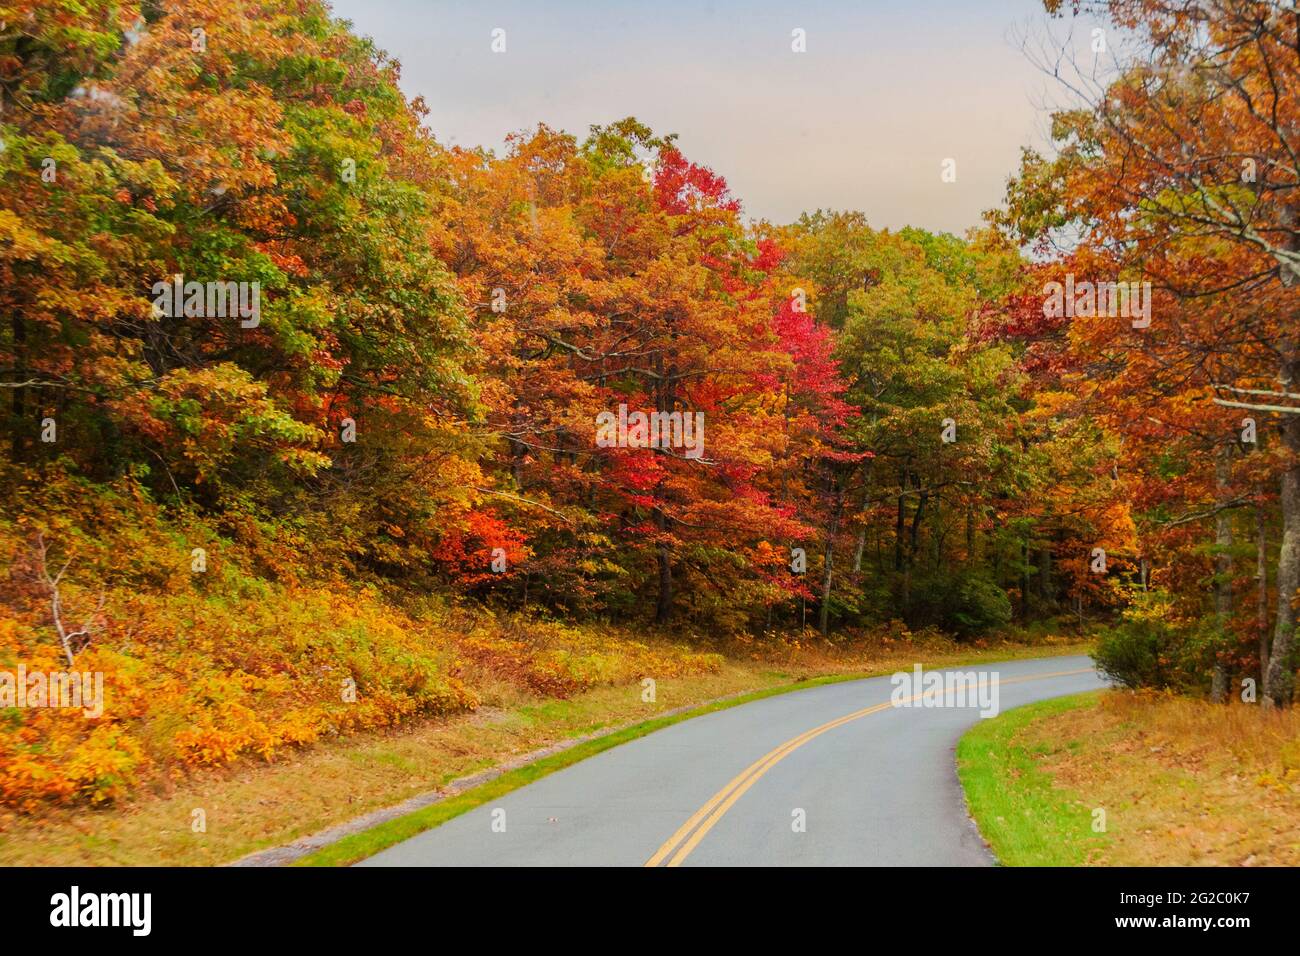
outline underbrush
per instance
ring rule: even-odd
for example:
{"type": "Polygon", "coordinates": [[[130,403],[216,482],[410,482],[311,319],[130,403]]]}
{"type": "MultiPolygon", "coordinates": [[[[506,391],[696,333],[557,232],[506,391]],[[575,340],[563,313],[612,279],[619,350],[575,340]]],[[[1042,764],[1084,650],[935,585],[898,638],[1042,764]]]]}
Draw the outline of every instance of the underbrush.
{"type": "Polygon", "coordinates": [[[1255,633],[1221,632],[1214,618],[1182,619],[1176,616],[1168,595],[1154,592],[1137,600],[1122,612],[1117,621],[1100,632],[1095,656],[1099,669],[1117,684],[1133,689],[1171,690],[1192,695],[1206,695],[1210,690],[1211,676],[1216,666],[1224,670],[1230,685],[1230,696],[1237,696],[1247,678],[1253,679],[1259,675],[1259,640],[1255,633]]]}
{"type": "MultiPolygon", "coordinates": [[[[70,709],[8,707],[0,720],[0,801],[28,811],[44,801],[103,801],[121,797],[152,776],[232,763],[241,758],[275,759],[281,752],[331,736],[399,726],[415,720],[477,709],[481,682],[503,681],[540,696],[563,698],[595,686],[716,671],[723,658],[674,645],[637,642],[616,631],[483,615],[465,630],[466,614],[412,616],[370,590],[273,585],[255,599],[108,591],[105,613],[112,624],[104,636],[76,657],[75,670],[104,673],[104,711],[98,718],[70,709]]],[[[0,669],[52,672],[67,668],[49,627],[11,619],[0,623],[0,669]]]]}
{"type": "Polygon", "coordinates": [[[409,600],[356,580],[311,580],[292,551],[275,552],[255,530],[215,528],[197,518],[166,520],[126,482],[90,497],[72,481],[47,483],[11,518],[0,521],[0,675],[19,676],[69,671],[102,675],[102,707],[0,706],[0,806],[27,813],[46,805],[116,801],[149,782],[248,759],[267,761],[322,739],[477,709],[483,685],[506,683],[539,696],[562,698],[601,685],[717,671],[723,659],[674,644],[636,641],[618,628],[570,625],[447,607],[436,600],[409,600]],[[53,623],[51,581],[57,578],[61,618],[70,633],[87,626],[87,636],[74,639],[75,663],[70,669],[53,623]],[[278,554],[279,573],[271,577],[268,557],[278,554]],[[92,514],[77,507],[88,499],[97,502],[92,514]]]}
{"type": "Polygon", "coordinates": [[[30,815],[45,807],[106,804],[128,798],[147,786],[178,784],[202,770],[284,759],[291,752],[331,738],[403,727],[426,719],[469,713],[501,699],[567,700],[595,689],[718,674],[729,659],[798,678],[858,671],[864,663],[932,659],[1000,644],[995,636],[960,644],[936,629],[910,630],[899,621],[824,638],[812,631],[725,636],[683,628],[675,633],[493,612],[478,605],[449,603],[436,587],[313,568],[310,538],[231,511],[216,520],[182,508],[164,512],[127,477],[109,487],[57,477],[28,483],[11,516],[0,518],[0,678],[71,671],[102,676],[102,714],[75,707],[8,706],[0,696],[0,808],[30,815]],[[57,577],[60,619],[69,633],[85,628],[70,669],[54,625],[51,582],[57,577]]]}

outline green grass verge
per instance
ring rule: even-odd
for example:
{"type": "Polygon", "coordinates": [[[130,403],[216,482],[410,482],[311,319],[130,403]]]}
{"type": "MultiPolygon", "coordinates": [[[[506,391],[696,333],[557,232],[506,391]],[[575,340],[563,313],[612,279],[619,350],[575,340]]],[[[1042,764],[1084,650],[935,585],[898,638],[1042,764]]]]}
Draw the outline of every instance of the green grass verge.
{"type": "MultiPolygon", "coordinates": [[[[641,737],[678,722],[765,698],[822,685],[881,676],[893,673],[898,669],[896,665],[866,672],[823,676],[759,690],[702,705],[676,714],[669,714],[611,732],[502,774],[498,777],[455,796],[349,836],[295,860],[293,866],[346,866],[368,857],[557,771],[619,745],[641,737]]],[[[1020,653],[1004,648],[951,660],[941,660],[927,666],[956,667],[988,661],[1000,650],[998,658],[1005,660],[1077,655],[1080,648],[1073,647],[1053,654],[1046,648],[1026,648],[1020,653]]]]}
{"type": "MultiPolygon", "coordinates": [[[[1106,834],[1093,832],[1091,809],[1085,806],[1077,795],[1056,786],[1033,758],[1052,751],[1047,745],[1024,746],[1016,741],[1018,734],[1035,722],[1074,709],[1098,706],[1101,690],[1055,698],[1016,708],[991,719],[980,721],[962,737],[956,751],[958,772],[972,816],[1000,864],[1015,866],[1078,866],[1087,862],[1089,850],[1102,846],[1108,839],[1106,834]]],[[[1056,746],[1072,747],[1068,741],[1056,746]]]]}

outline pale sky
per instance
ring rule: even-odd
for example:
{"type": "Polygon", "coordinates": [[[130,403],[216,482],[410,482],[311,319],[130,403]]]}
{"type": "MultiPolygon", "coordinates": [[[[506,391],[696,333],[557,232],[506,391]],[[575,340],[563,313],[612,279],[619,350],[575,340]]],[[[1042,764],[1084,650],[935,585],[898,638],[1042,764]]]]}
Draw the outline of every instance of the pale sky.
{"type": "MultiPolygon", "coordinates": [[[[659,133],[676,132],[684,155],[724,176],[749,217],[785,222],[818,207],[862,210],[876,227],[909,225],[962,233],[1003,197],[1006,178],[1017,168],[1021,145],[1044,146],[1046,105],[1063,100],[1060,90],[1021,50],[1020,37],[1043,36],[1048,23],[1039,0],[825,0],[809,3],[739,0],[713,2],[584,0],[332,0],[335,12],[401,62],[403,91],[426,98],[430,128],[442,143],[500,149],[505,135],[543,123],[583,136],[590,125],[633,115],[659,133]],[[806,30],[806,53],[791,52],[792,30],[806,30]],[[956,159],[957,182],[941,182],[944,159],[956,159]],[[505,30],[506,52],[492,53],[492,31],[505,30]]],[[[1050,29],[1086,56],[1091,24],[1057,23],[1050,29]]]]}

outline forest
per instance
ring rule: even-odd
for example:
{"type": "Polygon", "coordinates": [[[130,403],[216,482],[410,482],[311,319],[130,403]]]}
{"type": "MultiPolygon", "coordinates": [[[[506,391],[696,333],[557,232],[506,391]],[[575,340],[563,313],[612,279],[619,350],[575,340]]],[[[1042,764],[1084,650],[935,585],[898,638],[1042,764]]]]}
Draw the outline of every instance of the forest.
{"type": "Polygon", "coordinates": [[[1204,4],[1140,0],[1088,4],[1140,41],[1117,75],[1072,80],[1075,105],[1051,116],[1052,150],[1025,149],[1001,204],[964,235],[875,227],[854,210],[811,210],[789,224],[749,219],[724,175],[691,159],[689,143],[628,116],[575,133],[536,124],[494,151],[441,144],[426,130],[427,104],[400,92],[400,66],[315,0],[7,0],[0,11],[0,494],[0,667],[102,672],[105,713],[0,707],[0,802],[15,811],[120,798],[164,770],[212,766],[478,706],[483,672],[558,698],[595,684],[714,669],[732,642],[853,641],[868,633],[939,631],[971,644],[1011,630],[1098,633],[1098,664],[1120,683],[1285,708],[1294,702],[1300,542],[1300,224],[1297,218],[1300,14],[1248,0],[1204,4]],[[632,422],[665,423],[655,440],[632,422]]]}

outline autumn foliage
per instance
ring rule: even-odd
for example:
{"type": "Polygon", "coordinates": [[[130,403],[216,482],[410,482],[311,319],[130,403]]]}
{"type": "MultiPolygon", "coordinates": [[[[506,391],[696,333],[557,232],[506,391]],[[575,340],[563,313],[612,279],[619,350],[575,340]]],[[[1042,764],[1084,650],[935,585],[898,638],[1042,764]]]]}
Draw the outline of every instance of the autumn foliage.
{"type": "MultiPolygon", "coordinates": [[[[74,667],[105,674],[105,715],[13,707],[0,712],[0,799],[13,808],[119,798],[145,782],[250,757],[268,759],[321,738],[473,709],[490,681],[561,698],[598,685],[717,669],[716,643],[814,627],[834,640],[891,620],[974,638],[1007,625],[1107,619],[1155,588],[1187,628],[1214,612],[1211,576],[1229,574],[1235,599],[1212,646],[1185,664],[1187,686],[1258,666],[1248,651],[1269,625],[1241,607],[1250,582],[1241,562],[1219,565],[1204,524],[1226,507],[1258,509],[1266,532],[1278,523],[1276,481],[1293,466],[1284,440],[1212,468],[1238,413],[1210,401],[1219,387],[1266,387],[1292,296],[1288,283],[1261,281],[1267,251],[1204,236],[1172,236],[1165,219],[1131,214],[1152,200],[1187,205],[1178,183],[1130,197],[1113,180],[1124,140],[1084,111],[1057,118],[1064,146],[1057,160],[1028,153],[1003,210],[967,236],[873,229],[860,214],[817,210],[788,225],[748,221],[723,176],[692,161],[675,139],[628,118],[575,135],[542,126],[514,134],[500,153],[440,145],[423,127],[424,105],[400,94],[398,65],[312,0],[170,0],[146,4],[15,2],[1,15],[0,78],[8,102],[0,128],[0,383],[3,387],[0,542],[0,669],[64,667],[51,578],[60,567],[58,607],[81,631],[74,667]],[[1065,273],[1156,276],[1159,321],[1145,335],[1108,321],[1045,316],[1041,288],[1065,273]],[[258,287],[261,312],[250,322],[228,314],[159,312],[154,288],[175,278],[258,287]],[[596,421],[617,412],[703,417],[702,447],[597,442],[596,421]],[[1049,255],[1045,236],[1068,225],[1088,227],[1070,254],[1049,255]],[[1236,278],[1232,294],[1175,282],[1191,274],[1236,278]],[[1089,564],[1097,547],[1110,557],[1104,575],[1089,564]]],[[[1191,142],[1223,130],[1154,131],[1155,96],[1124,86],[1126,116],[1152,137],[1191,142]]],[[[1158,3],[1114,3],[1125,22],[1149,21],[1158,3]]]]}

